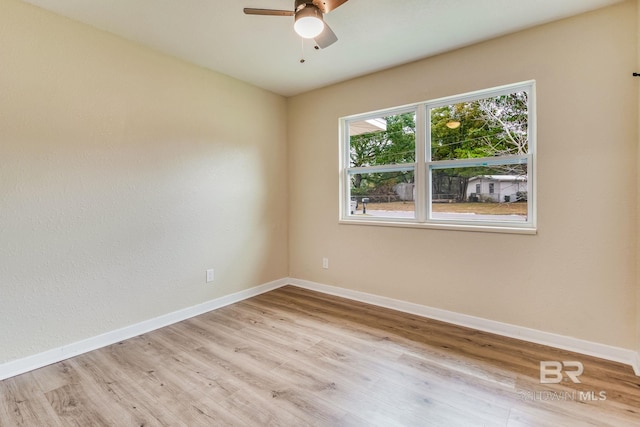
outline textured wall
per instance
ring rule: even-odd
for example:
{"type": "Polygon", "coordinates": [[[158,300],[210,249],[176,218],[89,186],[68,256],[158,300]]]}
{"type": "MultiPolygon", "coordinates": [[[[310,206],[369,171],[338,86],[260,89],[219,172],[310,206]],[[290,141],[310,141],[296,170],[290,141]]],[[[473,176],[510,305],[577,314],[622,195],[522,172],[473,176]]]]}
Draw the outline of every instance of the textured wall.
{"type": "Polygon", "coordinates": [[[162,55],[110,35],[13,0],[0,1],[0,363],[54,348],[286,276],[288,272],[287,244],[286,100],[282,97],[162,55]],[[215,284],[205,284],[205,269],[216,268],[215,284]]]}
{"type": "Polygon", "coordinates": [[[636,348],[637,296],[636,272],[637,230],[637,83],[630,75],[636,64],[636,1],[629,2],[511,35],[291,98],[289,104],[290,230],[290,270],[293,277],[334,285],[489,319],[631,349],[636,348]],[[516,82],[537,79],[538,127],[538,234],[534,236],[351,225],[338,225],[338,117],[516,82]],[[330,257],[330,270],[321,269],[321,257],[330,257]]]}
{"type": "MultiPolygon", "coordinates": [[[[640,359],[640,238],[638,238],[636,253],[637,277],[636,275],[637,293],[637,321],[637,340],[636,349],[639,355],[639,361],[640,359]]],[[[636,28],[637,32],[636,61],[636,72],[640,73],[640,0],[637,0],[637,19],[636,28]]],[[[636,89],[638,105],[638,114],[636,117],[638,129],[637,140],[638,147],[640,144],[640,77],[636,77],[636,89]]],[[[640,237],[640,186],[638,187],[637,206],[637,211],[639,215],[637,217],[638,227],[637,232],[640,237]]],[[[640,169],[640,149],[638,150],[638,163],[640,169]]]]}

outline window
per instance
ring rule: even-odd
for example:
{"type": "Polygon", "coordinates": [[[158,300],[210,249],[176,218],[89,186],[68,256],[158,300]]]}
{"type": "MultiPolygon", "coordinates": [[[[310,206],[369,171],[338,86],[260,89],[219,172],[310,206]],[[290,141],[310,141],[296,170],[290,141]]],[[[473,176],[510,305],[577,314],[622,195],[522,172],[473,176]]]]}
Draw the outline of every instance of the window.
{"type": "Polygon", "coordinates": [[[414,193],[416,160],[415,135],[416,109],[412,109],[404,110],[354,119],[348,122],[349,142],[348,177],[350,202],[355,202],[356,209],[353,215],[358,216],[416,219],[414,193]]]}
{"type": "Polygon", "coordinates": [[[341,118],[341,222],[443,228],[482,229],[493,231],[534,232],[535,226],[534,171],[535,139],[534,82],[532,81],[376,112],[341,118]]]}

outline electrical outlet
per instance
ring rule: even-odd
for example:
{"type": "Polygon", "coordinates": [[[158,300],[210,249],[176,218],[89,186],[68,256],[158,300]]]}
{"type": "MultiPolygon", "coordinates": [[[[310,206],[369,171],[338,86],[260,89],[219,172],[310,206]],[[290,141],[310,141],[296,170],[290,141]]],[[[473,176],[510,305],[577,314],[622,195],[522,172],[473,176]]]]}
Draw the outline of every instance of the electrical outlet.
{"type": "Polygon", "coordinates": [[[325,269],[329,269],[329,259],[325,257],[323,258],[322,259],[322,268],[325,269]]]}
{"type": "Polygon", "coordinates": [[[207,283],[215,281],[214,280],[214,269],[208,269],[206,272],[206,281],[207,283]]]}

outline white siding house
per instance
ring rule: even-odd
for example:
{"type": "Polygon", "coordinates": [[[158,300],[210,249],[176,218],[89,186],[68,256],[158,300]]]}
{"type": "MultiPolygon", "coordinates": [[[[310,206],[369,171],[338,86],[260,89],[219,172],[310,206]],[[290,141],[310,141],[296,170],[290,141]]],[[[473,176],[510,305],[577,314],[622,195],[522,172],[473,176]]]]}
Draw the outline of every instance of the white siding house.
{"type": "Polygon", "coordinates": [[[527,176],[515,175],[481,175],[470,178],[467,189],[467,200],[502,202],[510,201],[514,202],[526,195],[528,187],[527,176]]]}

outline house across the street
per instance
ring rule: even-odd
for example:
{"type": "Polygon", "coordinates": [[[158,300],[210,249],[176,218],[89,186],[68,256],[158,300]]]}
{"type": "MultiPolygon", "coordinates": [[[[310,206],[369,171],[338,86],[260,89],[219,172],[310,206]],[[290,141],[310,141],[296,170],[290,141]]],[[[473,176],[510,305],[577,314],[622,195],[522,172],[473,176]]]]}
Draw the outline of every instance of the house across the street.
{"type": "Polygon", "coordinates": [[[479,175],[469,179],[467,190],[467,200],[472,201],[489,202],[513,202],[527,199],[527,192],[528,184],[526,175],[479,175]]]}

